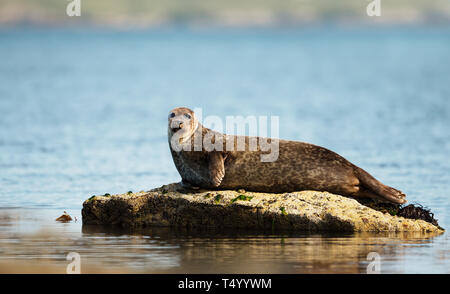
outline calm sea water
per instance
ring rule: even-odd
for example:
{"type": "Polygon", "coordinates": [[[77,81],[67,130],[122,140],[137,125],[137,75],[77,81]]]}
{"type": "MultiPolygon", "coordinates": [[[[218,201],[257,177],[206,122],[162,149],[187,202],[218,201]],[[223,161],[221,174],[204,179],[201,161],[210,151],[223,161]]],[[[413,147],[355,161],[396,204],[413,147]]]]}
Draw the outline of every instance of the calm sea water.
{"type": "Polygon", "coordinates": [[[180,180],[169,153],[166,136],[166,120],[169,109],[178,106],[201,107],[204,115],[276,115],[280,117],[280,138],[305,141],[332,149],[368,171],[385,183],[405,191],[411,203],[419,203],[431,208],[442,227],[450,226],[450,130],[450,29],[425,28],[341,29],[318,28],[297,30],[163,30],[137,31],[29,29],[0,29],[0,217],[0,262],[51,262],[64,272],[67,252],[78,251],[86,262],[127,272],[365,272],[367,252],[376,251],[382,256],[382,272],[450,272],[448,233],[433,238],[408,234],[326,235],[267,235],[254,232],[204,233],[182,232],[167,229],[127,232],[106,228],[81,227],[80,214],[82,202],[91,195],[145,190],[180,180]],[[64,210],[79,218],[77,223],[58,224],[53,221],[64,210]]]}

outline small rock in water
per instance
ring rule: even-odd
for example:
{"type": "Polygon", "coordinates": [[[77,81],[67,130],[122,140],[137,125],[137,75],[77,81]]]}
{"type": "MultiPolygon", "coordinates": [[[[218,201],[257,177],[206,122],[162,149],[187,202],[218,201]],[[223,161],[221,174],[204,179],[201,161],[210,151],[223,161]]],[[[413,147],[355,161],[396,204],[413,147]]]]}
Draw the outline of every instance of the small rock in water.
{"type": "Polygon", "coordinates": [[[68,214],[67,213],[65,210],[64,212],[61,216],[56,219],[56,221],[63,222],[68,222],[72,221],[72,217],[68,214]]]}

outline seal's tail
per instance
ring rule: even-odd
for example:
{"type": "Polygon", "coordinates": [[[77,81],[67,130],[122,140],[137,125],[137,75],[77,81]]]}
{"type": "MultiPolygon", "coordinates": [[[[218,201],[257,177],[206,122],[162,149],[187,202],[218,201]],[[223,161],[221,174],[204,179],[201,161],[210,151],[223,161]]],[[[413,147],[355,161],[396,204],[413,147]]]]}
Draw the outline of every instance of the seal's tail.
{"type": "Polygon", "coordinates": [[[372,191],[383,199],[393,203],[402,204],[407,202],[406,198],[405,200],[406,195],[400,191],[394,188],[387,186],[383,184],[368,173],[362,169],[356,166],[354,166],[355,171],[356,175],[360,181],[361,185],[367,189],[372,191]]]}

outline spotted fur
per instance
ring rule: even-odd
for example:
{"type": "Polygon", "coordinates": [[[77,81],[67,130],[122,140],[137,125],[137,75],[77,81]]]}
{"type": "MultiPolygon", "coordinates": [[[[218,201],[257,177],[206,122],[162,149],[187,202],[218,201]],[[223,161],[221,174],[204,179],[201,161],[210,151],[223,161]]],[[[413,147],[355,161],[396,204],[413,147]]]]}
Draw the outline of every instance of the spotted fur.
{"type": "Polygon", "coordinates": [[[227,151],[225,143],[228,138],[234,140],[236,149],[237,139],[243,137],[222,134],[203,127],[197,120],[193,111],[187,108],[176,108],[169,113],[169,126],[168,130],[169,144],[173,160],[184,184],[210,189],[243,189],[251,191],[279,193],[306,190],[326,191],[337,194],[358,198],[374,198],[385,202],[406,203],[405,195],[400,191],[381,183],[365,171],[334,152],[322,147],[302,142],[279,140],[279,155],[277,160],[273,162],[261,162],[261,154],[270,153],[262,151],[258,145],[257,151],[249,151],[249,143],[252,137],[244,136],[246,151],[227,151]],[[203,145],[200,151],[193,151],[194,146],[199,142],[194,141],[195,136],[203,138],[208,132],[212,132],[218,138],[222,138],[224,151],[207,151],[203,145]],[[190,151],[176,151],[172,148],[171,141],[175,133],[180,134],[176,132],[183,132],[180,141],[184,144],[191,144],[192,148],[190,151]],[[182,127],[178,128],[181,123],[182,127]]]}

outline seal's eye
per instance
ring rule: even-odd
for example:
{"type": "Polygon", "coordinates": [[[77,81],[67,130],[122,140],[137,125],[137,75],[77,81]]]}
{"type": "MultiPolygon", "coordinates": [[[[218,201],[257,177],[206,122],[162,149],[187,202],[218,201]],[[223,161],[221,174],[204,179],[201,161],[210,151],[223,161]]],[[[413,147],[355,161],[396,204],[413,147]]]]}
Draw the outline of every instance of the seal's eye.
{"type": "Polygon", "coordinates": [[[187,113],[185,113],[184,116],[189,119],[191,119],[191,115],[187,113]]]}
{"type": "Polygon", "coordinates": [[[175,117],[175,113],[171,112],[173,113],[170,113],[169,118],[171,118],[175,117]]]}

